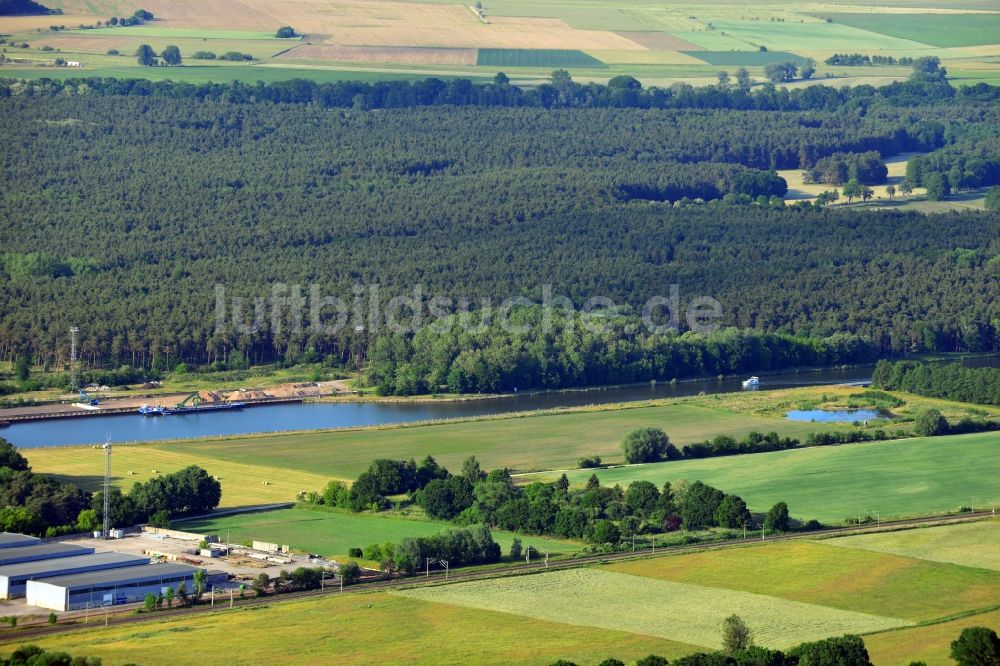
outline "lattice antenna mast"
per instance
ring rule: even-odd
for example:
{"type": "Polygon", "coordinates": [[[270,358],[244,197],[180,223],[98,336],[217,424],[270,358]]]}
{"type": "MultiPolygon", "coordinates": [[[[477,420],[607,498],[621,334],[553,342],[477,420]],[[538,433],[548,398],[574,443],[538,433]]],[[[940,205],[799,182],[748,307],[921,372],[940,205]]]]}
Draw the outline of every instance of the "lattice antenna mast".
{"type": "Polygon", "coordinates": [[[71,385],[70,387],[71,391],[76,391],[79,389],[77,359],[77,335],[79,331],[78,327],[74,326],[69,329],[71,334],[71,351],[70,368],[71,376],[70,381],[71,385]]]}
{"type": "Polygon", "coordinates": [[[104,539],[110,538],[110,510],[111,466],[112,444],[110,439],[110,435],[108,435],[106,443],[104,447],[106,455],[106,462],[103,491],[103,531],[102,535],[104,539]]]}

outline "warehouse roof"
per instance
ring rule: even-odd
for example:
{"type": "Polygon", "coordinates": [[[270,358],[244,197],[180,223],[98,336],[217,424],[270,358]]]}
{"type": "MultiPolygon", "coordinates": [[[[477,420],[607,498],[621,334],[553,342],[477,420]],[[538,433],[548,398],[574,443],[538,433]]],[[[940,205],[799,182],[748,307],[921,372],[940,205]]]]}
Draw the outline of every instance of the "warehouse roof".
{"type": "Polygon", "coordinates": [[[97,566],[128,562],[149,563],[149,558],[130,554],[113,552],[103,552],[62,558],[32,561],[0,566],[0,577],[16,578],[26,576],[35,576],[56,571],[63,571],[88,566],[97,566]]]}
{"type": "Polygon", "coordinates": [[[162,563],[143,566],[88,572],[48,578],[37,582],[71,589],[86,588],[101,585],[116,584],[126,582],[152,581],[163,577],[185,575],[192,575],[200,568],[182,564],[170,563],[162,563]]]}
{"type": "Polygon", "coordinates": [[[0,548],[8,548],[29,545],[37,544],[41,541],[39,538],[17,533],[4,532],[0,532],[0,548]]]}
{"type": "Polygon", "coordinates": [[[95,548],[63,543],[43,543],[34,545],[0,549],[0,566],[50,557],[66,557],[76,555],[92,554],[95,548]]]}

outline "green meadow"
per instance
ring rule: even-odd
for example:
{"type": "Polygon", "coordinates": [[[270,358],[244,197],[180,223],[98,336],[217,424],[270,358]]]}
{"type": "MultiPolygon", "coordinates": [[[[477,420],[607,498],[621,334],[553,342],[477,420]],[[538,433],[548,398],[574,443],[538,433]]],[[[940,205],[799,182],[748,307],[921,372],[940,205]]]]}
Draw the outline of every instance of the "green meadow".
{"type": "Polygon", "coordinates": [[[773,63],[784,62],[792,62],[800,65],[805,63],[805,57],[782,51],[691,51],[686,54],[698,58],[712,65],[737,66],[743,65],[750,66],[762,66],[773,63]]]}
{"type": "MultiPolygon", "coordinates": [[[[793,518],[838,523],[859,513],[886,518],[954,511],[973,502],[976,497],[983,499],[996,497],[996,470],[1000,468],[1000,453],[995,432],[968,435],[908,439],[838,446],[817,447],[739,456],[616,467],[595,472],[602,483],[627,485],[634,480],[648,480],[656,483],[699,480],[742,497],[753,511],[766,511],[774,502],[787,501],[793,518]]],[[[577,469],[569,474],[571,483],[583,484],[594,471],[577,469]]],[[[550,473],[520,477],[524,481],[555,476],[550,473]]]]}
{"type": "MultiPolygon", "coordinates": [[[[319,509],[293,508],[270,511],[222,516],[215,518],[179,522],[174,527],[187,531],[219,535],[238,543],[247,540],[260,540],[289,545],[295,550],[345,558],[350,548],[363,547],[374,543],[399,542],[402,538],[429,536],[458,526],[439,521],[369,513],[353,513],[319,509]]],[[[540,552],[548,552],[552,555],[565,555],[577,552],[583,547],[580,543],[552,538],[521,535],[523,546],[533,546],[540,552]]],[[[497,530],[493,536],[506,554],[516,534],[497,530]]]]}
{"type": "Polygon", "coordinates": [[[950,47],[995,44],[1000,38],[1000,14],[879,14],[839,13],[833,16],[837,23],[886,35],[892,38],[910,40],[939,47],[950,47]]]}

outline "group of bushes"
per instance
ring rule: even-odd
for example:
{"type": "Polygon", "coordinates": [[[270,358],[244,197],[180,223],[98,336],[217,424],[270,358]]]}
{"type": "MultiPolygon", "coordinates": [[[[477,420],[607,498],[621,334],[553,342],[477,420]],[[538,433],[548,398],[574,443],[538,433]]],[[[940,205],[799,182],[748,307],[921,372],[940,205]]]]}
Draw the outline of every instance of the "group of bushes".
{"type": "Polygon", "coordinates": [[[239,51],[230,51],[217,56],[216,53],[209,51],[197,51],[192,56],[193,59],[202,60],[209,60],[238,61],[251,61],[254,59],[252,54],[237,52],[239,51]]]}
{"type": "MultiPolygon", "coordinates": [[[[129,493],[125,495],[119,488],[112,488],[110,499],[110,523],[116,526],[127,526],[146,521],[161,527],[169,527],[169,521],[175,517],[208,513],[217,507],[221,499],[221,483],[204,469],[192,465],[180,471],[153,478],[146,482],[136,482],[129,493]]],[[[93,496],[93,518],[95,525],[103,522],[103,490],[93,496]]]]}
{"type": "Polygon", "coordinates": [[[804,173],[804,181],[808,183],[844,184],[853,180],[863,184],[877,184],[886,182],[888,170],[878,150],[859,153],[847,153],[839,152],[819,159],[808,169],[804,173]]]}
{"type": "Polygon", "coordinates": [[[891,65],[912,66],[914,63],[914,58],[910,57],[901,57],[897,59],[891,56],[876,55],[872,56],[855,53],[853,54],[835,54],[831,56],[824,61],[827,65],[838,66],[862,66],[885,65],[891,65]]]}
{"type": "Polygon", "coordinates": [[[12,444],[0,437],[0,530],[46,536],[54,536],[78,531],[81,518],[88,523],[84,528],[90,528],[88,517],[91,503],[91,495],[73,485],[60,482],[51,477],[33,473],[27,461],[12,444]]]}
{"type": "MultiPolygon", "coordinates": [[[[626,488],[602,486],[595,474],[582,489],[572,490],[565,474],[553,483],[533,483],[523,487],[515,485],[508,470],[502,468],[484,474],[474,456],[465,461],[461,475],[453,475],[428,456],[419,466],[412,461],[376,460],[351,488],[338,481],[331,482],[322,494],[312,494],[307,501],[356,510],[385,508],[391,504],[385,495],[406,494],[430,516],[464,525],[482,525],[530,534],[544,534],[587,540],[596,545],[617,548],[620,542],[637,534],[658,533],[685,528],[695,530],[716,527],[736,529],[752,521],[745,501],[700,482],[667,484],[660,488],[648,481],[635,481],[626,488]]],[[[435,553],[449,552],[455,562],[473,561],[455,554],[455,545],[440,544],[433,539],[408,543],[402,551],[382,552],[371,546],[362,553],[368,559],[396,562],[401,570],[407,569],[399,563],[419,552],[433,558],[435,553]]],[[[788,506],[778,503],[765,523],[766,529],[783,531],[789,529],[788,506]]],[[[500,554],[492,551],[473,560],[485,561],[500,554]]],[[[455,534],[446,539],[460,539],[455,534]]]]}
{"type": "Polygon", "coordinates": [[[427,560],[445,561],[448,567],[499,562],[501,558],[501,547],[494,541],[490,529],[484,525],[473,525],[462,529],[450,529],[432,536],[413,538],[406,538],[398,543],[373,544],[363,550],[364,559],[378,561],[386,573],[412,574],[427,565],[427,560]]]}

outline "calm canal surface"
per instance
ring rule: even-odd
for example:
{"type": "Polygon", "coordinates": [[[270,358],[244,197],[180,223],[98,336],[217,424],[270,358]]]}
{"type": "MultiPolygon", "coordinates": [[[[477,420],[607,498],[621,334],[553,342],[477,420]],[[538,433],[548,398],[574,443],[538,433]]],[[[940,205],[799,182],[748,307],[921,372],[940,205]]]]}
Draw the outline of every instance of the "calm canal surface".
{"type": "MultiPolygon", "coordinates": [[[[146,441],[269,432],[381,425],[440,419],[473,417],[547,409],[741,391],[741,378],[719,380],[715,379],[652,385],[647,384],[605,389],[528,393],[499,398],[459,401],[392,403],[360,402],[298,403],[263,406],[237,410],[150,417],[132,414],[45,420],[14,424],[0,430],[0,435],[21,448],[101,443],[109,436],[112,442],[146,441]]],[[[800,387],[827,384],[868,382],[872,366],[854,368],[782,373],[762,376],[760,390],[800,387]]],[[[1000,365],[1000,357],[971,360],[968,365],[1000,365]]]]}

